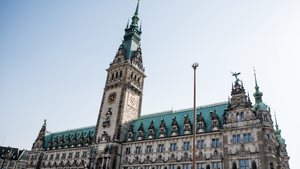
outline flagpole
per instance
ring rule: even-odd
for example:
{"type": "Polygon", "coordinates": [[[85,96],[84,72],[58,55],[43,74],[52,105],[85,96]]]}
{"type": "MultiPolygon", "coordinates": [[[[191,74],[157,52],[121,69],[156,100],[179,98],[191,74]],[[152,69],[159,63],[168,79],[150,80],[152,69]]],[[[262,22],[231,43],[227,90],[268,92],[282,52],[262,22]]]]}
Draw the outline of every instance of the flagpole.
{"type": "Polygon", "coordinates": [[[196,169],[196,70],[198,66],[198,63],[194,63],[192,66],[194,70],[194,118],[193,133],[193,148],[192,146],[193,150],[193,164],[192,169],[196,169]]]}

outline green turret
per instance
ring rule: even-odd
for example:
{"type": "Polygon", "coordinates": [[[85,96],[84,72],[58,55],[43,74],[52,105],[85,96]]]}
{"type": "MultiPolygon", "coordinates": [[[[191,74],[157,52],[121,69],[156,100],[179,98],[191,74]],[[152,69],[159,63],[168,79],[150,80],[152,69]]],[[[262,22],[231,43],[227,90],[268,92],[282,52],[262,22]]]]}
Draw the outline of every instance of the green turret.
{"type": "Polygon", "coordinates": [[[255,103],[253,107],[254,112],[256,110],[268,110],[268,109],[267,105],[262,102],[262,99],[263,93],[259,91],[259,85],[258,87],[257,82],[255,70],[254,69],[255,84],[255,88],[256,92],[252,95],[255,97],[255,103]]]}
{"type": "Polygon", "coordinates": [[[125,30],[124,40],[123,43],[125,51],[125,55],[126,59],[130,59],[131,60],[134,55],[134,54],[140,46],[141,35],[142,31],[141,30],[141,26],[139,29],[138,23],[139,19],[138,15],[139,5],[139,1],[138,1],[136,9],[133,18],[132,16],[132,21],[130,26],[129,27],[127,23],[127,26],[125,30]]]}
{"type": "Polygon", "coordinates": [[[278,140],[280,144],[285,144],[285,138],[284,140],[281,136],[281,130],[279,128],[277,123],[276,112],[273,114],[275,115],[275,119],[276,125],[275,124],[276,128],[275,132],[278,140]]]}

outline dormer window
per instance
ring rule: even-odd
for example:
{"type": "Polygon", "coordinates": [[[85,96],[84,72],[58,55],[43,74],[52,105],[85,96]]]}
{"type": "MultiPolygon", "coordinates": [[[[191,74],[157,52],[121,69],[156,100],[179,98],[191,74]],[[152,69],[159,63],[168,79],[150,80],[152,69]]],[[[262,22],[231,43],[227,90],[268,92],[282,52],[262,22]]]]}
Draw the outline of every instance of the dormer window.
{"type": "Polygon", "coordinates": [[[129,128],[128,133],[127,141],[132,141],[133,139],[133,131],[134,133],[133,128],[133,124],[131,124],[129,128]]]}
{"type": "Polygon", "coordinates": [[[220,121],[217,114],[216,113],[215,109],[213,113],[211,111],[210,115],[211,113],[211,131],[216,131],[220,130],[220,121]]]}
{"type": "Polygon", "coordinates": [[[162,137],[166,137],[166,128],[167,130],[166,125],[163,118],[161,121],[159,132],[159,137],[161,138],[162,137]]]}
{"type": "Polygon", "coordinates": [[[154,124],[153,125],[154,121],[152,120],[150,125],[148,129],[148,139],[151,139],[155,137],[154,134],[154,129],[155,131],[154,124]]]}
{"type": "Polygon", "coordinates": [[[144,138],[144,133],[143,124],[142,121],[138,130],[138,133],[137,140],[143,140],[144,138]]]}
{"type": "Polygon", "coordinates": [[[197,128],[197,133],[201,133],[206,131],[205,128],[205,122],[201,112],[198,114],[197,115],[197,124],[198,128],[197,126],[198,130],[197,128]]]}
{"type": "Polygon", "coordinates": [[[184,119],[184,129],[183,134],[191,134],[191,122],[188,117],[188,115],[186,115],[184,119]]]}
{"type": "Polygon", "coordinates": [[[177,136],[179,134],[178,131],[179,126],[177,120],[176,122],[176,117],[174,117],[172,122],[171,129],[171,136],[177,136]]]}

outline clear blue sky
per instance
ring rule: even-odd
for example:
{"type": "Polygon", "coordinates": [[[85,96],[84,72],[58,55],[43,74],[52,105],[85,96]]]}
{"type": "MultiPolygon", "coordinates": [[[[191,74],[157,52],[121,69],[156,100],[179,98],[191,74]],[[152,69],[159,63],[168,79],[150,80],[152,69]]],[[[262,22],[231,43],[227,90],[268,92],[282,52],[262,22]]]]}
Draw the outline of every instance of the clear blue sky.
{"type": "MultiPolygon", "coordinates": [[[[272,113],[276,110],[279,124],[288,147],[291,169],[296,167],[297,152],[299,152],[298,137],[295,132],[300,116],[297,109],[300,92],[300,65],[300,0],[294,0],[260,0],[243,1],[239,0],[183,1],[166,0],[162,1],[154,0],[140,0],[140,19],[143,23],[142,45],[144,64],[147,77],[145,81],[142,114],[146,114],[169,110],[173,107],[175,110],[192,107],[193,103],[193,70],[190,65],[194,62],[199,62],[197,78],[197,106],[218,102],[226,101],[231,90],[231,84],[234,80],[229,71],[241,72],[241,78],[247,91],[252,95],[254,91],[253,65],[256,69],[258,81],[261,91],[264,92],[263,101],[271,106],[272,113]]],[[[35,0],[19,1],[1,0],[0,5],[0,105],[1,120],[0,127],[0,137],[1,145],[5,137],[4,145],[30,149],[45,119],[48,124],[47,129],[52,132],[93,125],[96,123],[106,76],[106,70],[113,59],[122,39],[127,21],[133,15],[137,2],[133,0],[100,1],[96,0],[53,0],[43,1],[35,0]]],[[[255,98],[251,97],[253,103],[255,98]]]]}

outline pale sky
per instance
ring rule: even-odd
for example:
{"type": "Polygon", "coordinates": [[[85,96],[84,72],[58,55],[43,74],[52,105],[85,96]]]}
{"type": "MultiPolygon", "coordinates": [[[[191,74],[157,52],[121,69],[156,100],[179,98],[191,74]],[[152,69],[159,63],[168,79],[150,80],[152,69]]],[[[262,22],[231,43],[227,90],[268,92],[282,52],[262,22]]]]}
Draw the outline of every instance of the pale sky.
{"type": "MultiPolygon", "coordinates": [[[[193,70],[191,66],[193,62],[198,62],[197,77],[197,106],[226,101],[231,91],[231,84],[234,80],[229,71],[241,72],[240,78],[249,92],[253,103],[254,83],[253,66],[256,70],[260,90],[264,93],[263,101],[271,107],[272,114],[276,111],[283,138],[285,137],[290,158],[290,167],[296,169],[299,149],[298,142],[300,136],[296,134],[300,116],[297,109],[300,92],[300,49],[300,0],[244,0],[192,0],[188,1],[166,0],[141,0],[139,16],[142,21],[142,49],[146,78],[144,88],[142,115],[173,109],[176,110],[193,107],[193,70]]],[[[19,1],[1,0],[0,5],[0,111],[1,115],[0,132],[1,145],[30,149],[43,124],[43,120],[47,118],[47,130],[54,132],[93,125],[96,123],[106,77],[106,70],[113,59],[123,37],[128,18],[133,16],[137,1],[131,0],[100,1],[96,0],[52,0],[45,1],[33,0],[19,1]]]]}

